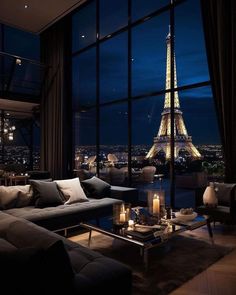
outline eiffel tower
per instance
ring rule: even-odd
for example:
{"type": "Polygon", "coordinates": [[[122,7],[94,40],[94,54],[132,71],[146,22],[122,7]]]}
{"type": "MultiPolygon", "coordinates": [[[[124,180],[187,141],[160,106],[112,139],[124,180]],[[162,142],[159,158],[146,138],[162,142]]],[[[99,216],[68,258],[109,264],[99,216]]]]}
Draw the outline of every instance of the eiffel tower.
{"type": "MultiPolygon", "coordinates": [[[[156,137],[154,137],[154,141],[153,145],[146,156],[146,159],[152,158],[156,156],[160,151],[164,151],[166,159],[170,159],[171,151],[170,139],[171,137],[171,111],[170,107],[171,97],[171,93],[169,92],[165,94],[164,109],[161,115],[162,115],[161,121],[158,133],[156,137]]],[[[174,130],[175,148],[174,152],[175,158],[177,158],[180,150],[184,150],[188,152],[192,158],[197,159],[201,158],[201,155],[195,146],[193,145],[191,136],[188,135],[187,130],[185,126],[182,114],[183,114],[180,109],[180,105],[178,91],[175,91],[174,96],[174,130]]],[[[171,47],[171,41],[170,26],[169,28],[169,32],[166,38],[167,49],[166,72],[166,89],[171,89],[171,47]]],[[[176,62],[174,55],[174,87],[177,88],[176,62]]]]}

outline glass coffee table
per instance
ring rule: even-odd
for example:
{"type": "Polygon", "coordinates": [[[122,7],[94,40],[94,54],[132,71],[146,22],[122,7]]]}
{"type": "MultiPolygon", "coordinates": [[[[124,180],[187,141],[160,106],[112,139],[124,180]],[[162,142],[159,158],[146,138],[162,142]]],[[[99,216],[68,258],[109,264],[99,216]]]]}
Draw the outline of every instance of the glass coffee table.
{"type": "Polygon", "coordinates": [[[150,249],[159,247],[168,241],[173,237],[177,235],[186,231],[191,231],[201,227],[207,225],[209,236],[212,243],[214,243],[212,231],[209,216],[202,216],[198,215],[194,220],[184,222],[180,221],[175,218],[169,219],[162,219],[158,224],[150,226],[143,225],[139,224],[135,224],[134,229],[129,228],[128,225],[120,228],[113,225],[113,221],[112,217],[108,219],[106,223],[99,225],[95,225],[88,222],[84,222],[80,223],[80,226],[88,230],[89,230],[88,244],[89,248],[92,237],[92,232],[94,231],[131,244],[135,245],[140,248],[140,253],[143,258],[144,265],[146,270],[148,267],[148,253],[150,249]]]}

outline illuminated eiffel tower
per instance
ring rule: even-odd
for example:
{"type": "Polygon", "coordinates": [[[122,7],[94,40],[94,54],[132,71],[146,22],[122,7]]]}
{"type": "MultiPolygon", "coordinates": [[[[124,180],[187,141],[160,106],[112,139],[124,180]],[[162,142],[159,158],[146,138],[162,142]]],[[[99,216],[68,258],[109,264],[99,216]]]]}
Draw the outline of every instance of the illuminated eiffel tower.
{"type": "MultiPolygon", "coordinates": [[[[170,154],[171,147],[170,143],[171,133],[171,111],[170,107],[171,97],[171,93],[169,92],[165,94],[164,111],[163,109],[162,116],[161,121],[158,133],[156,137],[154,137],[154,142],[146,157],[147,159],[155,157],[161,150],[165,153],[166,159],[170,159],[171,152],[170,154]]],[[[176,159],[179,154],[179,150],[184,150],[188,152],[193,159],[201,158],[201,155],[195,146],[193,145],[191,136],[188,135],[184,122],[180,105],[179,100],[178,91],[175,91],[174,96],[174,131],[175,147],[174,154],[176,159]]],[[[170,28],[169,32],[166,38],[167,50],[166,73],[166,90],[171,88],[171,40],[170,28]]],[[[174,87],[177,88],[176,62],[174,57],[174,87]]]]}

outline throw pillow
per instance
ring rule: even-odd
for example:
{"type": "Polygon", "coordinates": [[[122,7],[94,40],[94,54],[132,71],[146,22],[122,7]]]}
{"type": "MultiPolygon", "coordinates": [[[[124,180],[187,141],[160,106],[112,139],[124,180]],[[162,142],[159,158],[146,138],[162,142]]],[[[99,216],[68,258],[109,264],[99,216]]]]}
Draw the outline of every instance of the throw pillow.
{"type": "Polygon", "coordinates": [[[0,186],[0,209],[7,209],[14,208],[16,205],[17,200],[19,191],[17,187],[15,186],[0,186]]]}
{"type": "Polygon", "coordinates": [[[230,204],[231,193],[234,188],[235,190],[236,185],[232,183],[223,183],[215,182],[214,185],[214,187],[219,204],[225,206],[229,206],[230,204]]]}
{"type": "Polygon", "coordinates": [[[32,201],[33,195],[33,189],[31,185],[23,185],[21,186],[17,186],[19,191],[17,201],[15,206],[18,208],[25,207],[25,206],[29,206],[32,201]]]}
{"type": "Polygon", "coordinates": [[[60,180],[56,180],[54,181],[58,186],[59,189],[62,193],[63,194],[66,201],[65,204],[70,204],[78,202],[83,202],[88,201],[88,199],[85,194],[82,187],[81,186],[79,178],[74,178],[72,179],[60,180]]]}
{"type": "Polygon", "coordinates": [[[33,188],[35,201],[35,207],[39,208],[43,208],[51,206],[57,206],[63,204],[63,201],[57,188],[57,186],[55,182],[47,182],[35,180],[31,180],[31,184],[33,188]]]}
{"type": "Polygon", "coordinates": [[[110,191],[111,185],[108,183],[94,176],[92,178],[85,180],[81,182],[87,193],[89,197],[98,198],[109,197],[110,195],[110,191]]]}

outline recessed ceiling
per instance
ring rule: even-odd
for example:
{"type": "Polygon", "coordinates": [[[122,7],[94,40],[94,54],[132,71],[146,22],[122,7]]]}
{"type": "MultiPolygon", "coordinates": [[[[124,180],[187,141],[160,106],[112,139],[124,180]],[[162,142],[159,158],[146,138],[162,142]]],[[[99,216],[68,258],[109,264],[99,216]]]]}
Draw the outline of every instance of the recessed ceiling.
{"type": "Polygon", "coordinates": [[[41,33],[44,30],[64,16],[86,1],[87,0],[23,0],[0,0],[0,23],[15,27],[22,30],[37,34],[41,33]]]}
{"type": "Polygon", "coordinates": [[[35,109],[39,107],[39,104],[26,102],[16,101],[12,100],[2,99],[0,97],[0,110],[4,110],[8,112],[15,117],[21,118],[30,117],[34,114],[35,110],[35,109]]]}

